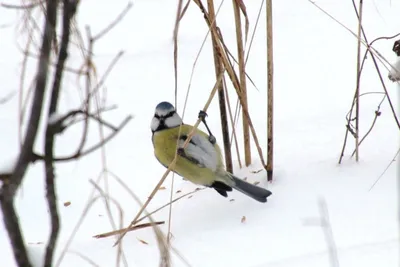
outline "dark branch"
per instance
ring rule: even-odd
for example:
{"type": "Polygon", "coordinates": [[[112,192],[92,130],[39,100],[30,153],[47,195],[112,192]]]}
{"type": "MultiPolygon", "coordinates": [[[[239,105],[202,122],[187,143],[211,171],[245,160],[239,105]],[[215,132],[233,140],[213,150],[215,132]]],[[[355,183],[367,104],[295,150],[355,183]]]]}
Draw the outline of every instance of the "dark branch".
{"type": "MultiPolygon", "coordinates": [[[[132,118],[132,116],[127,116],[118,127],[113,126],[115,130],[101,142],[83,151],[79,151],[76,153],[70,156],[54,158],[53,159],[54,162],[63,162],[77,159],[86,156],[100,148],[107,143],[117,135],[127,124],[132,118]]],[[[38,154],[34,154],[33,157],[33,161],[40,160],[44,160],[44,156],[38,154]]],[[[98,119],[99,123],[102,122],[100,121],[102,120],[98,119]]]]}
{"type": "MultiPolygon", "coordinates": [[[[49,240],[46,249],[44,266],[52,266],[53,257],[57,239],[59,234],[60,222],[57,206],[56,186],[53,161],[54,155],[54,144],[56,132],[53,124],[48,124],[46,129],[45,140],[45,149],[44,163],[46,178],[46,198],[50,214],[51,230],[49,240]]],[[[68,55],[68,51],[70,36],[70,24],[77,8],[77,2],[75,1],[63,0],[63,26],[61,43],[52,87],[50,103],[48,114],[48,118],[57,111],[58,103],[65,63],[68,55]]]]}
{"type": "Polygon", "coordinates": [[[36,85],[34,91],[34,95],[32,103],[30,117],[28,121],[27,129],[22,148],[13,173],[8,182],[1,187],[0,192],[0,200],[4,223],[13,249],[14,257],[19,267],[31,266],[28,257],[20,227],[18,218],[14,208],[14,196],[22,181],[28,166],[31,161],[33,146],[35,142],[40,122],[43,103],[48,76],[49,62],[52,41],[54,37],[56,25],[58,1],[52,0],[48,0],[46,4],[46,16],[43,36],[36,76],[36,85]]]}

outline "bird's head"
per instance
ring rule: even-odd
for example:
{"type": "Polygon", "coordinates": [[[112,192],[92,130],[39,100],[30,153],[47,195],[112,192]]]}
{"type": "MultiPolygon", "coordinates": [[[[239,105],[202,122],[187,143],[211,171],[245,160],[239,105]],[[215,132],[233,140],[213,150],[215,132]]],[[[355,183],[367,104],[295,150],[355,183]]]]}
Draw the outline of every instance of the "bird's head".
{"type": "Polygon", "coordinates": [[[176,113],[174,106],[171,103],[167,102],[160,102],[156,107],[154,116],[151,122],[151,128],[152,132],[160,131],[166,129],[168,129],[180,126],[182,124],[182,120],[180,116],[176,113]]]}

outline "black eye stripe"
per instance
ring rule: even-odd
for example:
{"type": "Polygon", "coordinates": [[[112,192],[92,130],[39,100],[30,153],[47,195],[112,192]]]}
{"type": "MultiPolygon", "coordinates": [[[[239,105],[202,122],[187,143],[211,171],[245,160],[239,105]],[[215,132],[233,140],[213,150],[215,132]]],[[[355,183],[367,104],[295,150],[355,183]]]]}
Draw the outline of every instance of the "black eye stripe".
{"type": "Polygon", "coordinates": [[[165,118],[172,117],[174,115],[175,111],[172,111],[168,113],[165,117],[165,118]]]}

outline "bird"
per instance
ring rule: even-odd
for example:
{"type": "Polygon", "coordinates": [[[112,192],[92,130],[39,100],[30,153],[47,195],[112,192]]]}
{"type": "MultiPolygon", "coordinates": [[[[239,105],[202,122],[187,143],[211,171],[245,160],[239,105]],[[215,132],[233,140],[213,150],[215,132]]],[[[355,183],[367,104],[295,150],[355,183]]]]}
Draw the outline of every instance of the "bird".
{"type": "Polygon", "coordinates": [[[196,129],[194,134],[185,148],[183,147],[194,127],[190,125],[183,123],[182,119],[176,111],[174,106],[170,102],[164,101],[156,105],[154,116],[151,121],[152,140],[154,151],[154,155],[161,165],[168,168],[177,153],[177,159],[175,165],[171,170],[183,178],[195,184],[215,189],[222,197],[227,197],[229,192],[234,189],[264,204],[272,193],[268,190],[249,183],[235,176],[226,170],[223,161],[221,150],[217,143],[208,126],[205,119],[207,115],[204,111],[199,111],[199,117],[207,128],[208,134],[198,129],[196,129]]]}

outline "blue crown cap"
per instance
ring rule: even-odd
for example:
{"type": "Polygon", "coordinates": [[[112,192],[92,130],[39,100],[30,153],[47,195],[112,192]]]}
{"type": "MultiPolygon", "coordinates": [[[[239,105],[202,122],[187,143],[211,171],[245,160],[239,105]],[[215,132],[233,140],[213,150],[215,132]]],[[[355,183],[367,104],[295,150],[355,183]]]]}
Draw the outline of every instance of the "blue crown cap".
{"type": "Polygon", "coordinates": [[[156,110],[173,110],[175,109],[173,105],[170,102],[164,101],[162,102],[161,102],[156,106],[156,110]]]}

